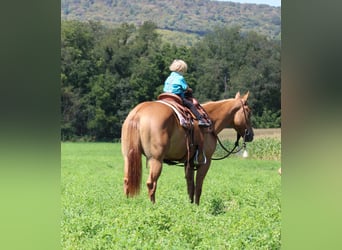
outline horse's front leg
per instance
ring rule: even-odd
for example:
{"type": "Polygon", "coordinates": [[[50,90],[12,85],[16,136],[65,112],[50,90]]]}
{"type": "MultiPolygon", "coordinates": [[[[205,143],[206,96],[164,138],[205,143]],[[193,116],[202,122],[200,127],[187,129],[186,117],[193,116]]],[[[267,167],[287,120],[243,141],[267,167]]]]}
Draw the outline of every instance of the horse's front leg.
{"type": "Polygon", "coordinates": [[[202,193],[202,187],[204,179],[209,169],[210,164],[211,162],[210,157],[205,164],[201,164],[198,168],[196,176],[195,196],[195,202],[198,206],[199,205],[201,193],[202,193]]]}
{"type": "Polygon", "coordinates": [[[193,161],[191,161],[189,166],[185,165],[185,175],[187,183],[187,189],[190,200],[191,203],[195,202],[194,201],[195,183],[194,185],[194,165],[193,161]]]}
{"type": "Polygon", "coordinates": [[[155,194],[157,186],[157,182],[162,170],[162,162],[156,159],[151,158],[148,161],[150,169],[149,178],[148,176],[147,182],[148,194],[152,203],[155,203],[155,194]]]}

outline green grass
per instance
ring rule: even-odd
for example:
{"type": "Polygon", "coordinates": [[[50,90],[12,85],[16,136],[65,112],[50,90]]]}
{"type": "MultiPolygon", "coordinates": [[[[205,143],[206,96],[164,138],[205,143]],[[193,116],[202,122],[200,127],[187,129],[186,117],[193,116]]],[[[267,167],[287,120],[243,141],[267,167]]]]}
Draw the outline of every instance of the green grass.
{"type": "Polygon", "coordinates": [[[145,184],[147,176],[147,169],[143,166],[143,184],[140,195],[132,199],[127,199],[123,193],[123,162],[119,143],[62,143],[61,148],[62,161],[61,198],[62,202],[61,241],[62,249],[280,249],[280,177],[277,172],[281,162],[273,160],[261,160],[250,158],[244,159],[235,157],[213,162],[204,182],[200,206],[189,203],[187,194],[183,168],[165,165],[159,181],[156,196],[156,204],[152,205],[148,198],[145,184]]]}

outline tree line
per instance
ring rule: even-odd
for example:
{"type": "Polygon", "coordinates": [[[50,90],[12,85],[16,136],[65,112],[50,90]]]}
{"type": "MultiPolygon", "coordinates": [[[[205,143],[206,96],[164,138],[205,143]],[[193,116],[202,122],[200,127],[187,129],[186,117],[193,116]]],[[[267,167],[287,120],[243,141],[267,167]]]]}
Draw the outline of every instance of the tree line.
{"type": "Polygon", "coordinates": [[[170,73],[168,67],[175,58],[182,59],[188,63],[188,72],[185,77],[195,96],[201,103],[211,100],[217,100],[233,97],[237,91],[250,91],[249,103],[253,111],[253,124],[255,128],[281,127],[280,116],[281,112],[280,97],[280,42],[254,32],[242,32],[239,27],[217,27],[206,35],[197,43],[191,47],[179,46],[163,41],[156,31],[157,27],[153,22],[145,22],[140,26],[124,23],[120,27],[112,28],[105,26],[98,22],[62,21],[61,28],[61,136],[62,140],[112,141],[121,138],[121,126],[129,111],[140,102],[151,100],[155,100],[162,91],[164,81],[170,73]]]}

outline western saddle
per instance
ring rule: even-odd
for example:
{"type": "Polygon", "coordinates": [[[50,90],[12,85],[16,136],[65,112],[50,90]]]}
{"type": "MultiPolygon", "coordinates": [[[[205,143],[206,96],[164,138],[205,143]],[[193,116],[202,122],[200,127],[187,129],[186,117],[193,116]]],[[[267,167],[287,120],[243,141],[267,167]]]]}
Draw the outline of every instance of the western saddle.
{"type": "MultiPolygon", "coordinates": [[[[204,144],[204,138],[202,134],[212,132],[212,126],[203,128],[198,126],[199,125],[194,126],[196,118],[188,108],[184,106],[180,97],[174,94],[170,93],[163,93],[158,96],[157,101],[166,105],[172,108],[178,119],[180,124],[186,131],[187,151],[185,163],[188,167],[190,161],[193,160],[196,168],[200,164],[205,164],[207,160],[206,159],[203,146],[204,144]]],[[[210,118],[206,112],[196,99],[192,97],[188,97],[189,100],[193,102],[195,106],[204,119],[209,123],[212,124],[210,118]]],[[[165,159],[164,162],[168,164],[174,165],[179,163],[182,161],[173,161],[165,159]]]]}

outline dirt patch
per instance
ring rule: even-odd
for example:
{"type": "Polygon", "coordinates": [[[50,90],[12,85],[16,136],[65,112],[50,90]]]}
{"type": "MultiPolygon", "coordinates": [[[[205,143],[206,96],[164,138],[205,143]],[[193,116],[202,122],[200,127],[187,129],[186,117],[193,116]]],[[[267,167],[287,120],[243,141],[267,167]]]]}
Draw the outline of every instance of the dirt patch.
{"type": "MultiPolygon", "coordinates": [[[[274,138],[281,139],[281,128],[272,128],[268,129],[254,129],[254,137],[255,139],[262,138],[274,138]]],[[[236,140],[236,133],[234,129],[228,128],[230,129],[225,129],[219,133],[219,138],[222,140],[236,140]]]]}

